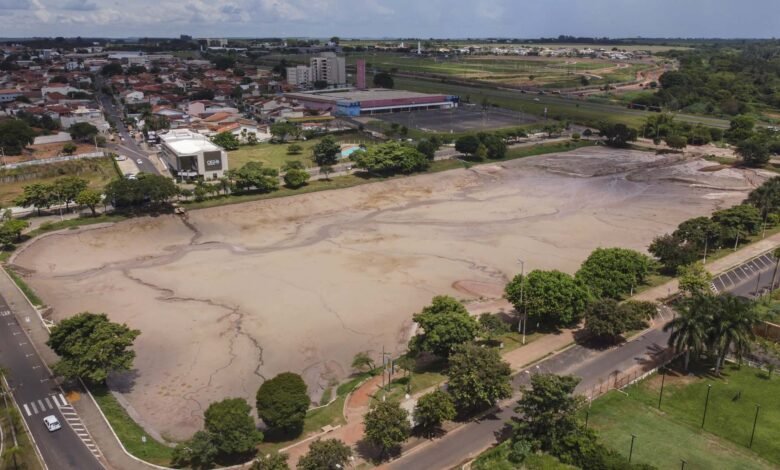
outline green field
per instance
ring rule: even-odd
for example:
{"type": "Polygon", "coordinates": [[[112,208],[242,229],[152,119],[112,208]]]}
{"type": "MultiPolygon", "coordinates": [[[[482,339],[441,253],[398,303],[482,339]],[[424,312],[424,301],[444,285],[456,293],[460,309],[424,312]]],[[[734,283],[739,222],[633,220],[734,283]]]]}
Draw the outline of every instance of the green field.
{"type": "Polygon", "coordinates": [[[615,391],[593,402],[589,417],[589,424],[598,431],[604,442],[625,455],[629,453],[631,434],[636,435],[634,458],[636,462],[648,463],[663,468],[675,468],[681,466],[681,460],[687,460],[687,468],[750,469],[767,469],[780,464],[780,443],[776,437],[780,426],[780,379],[767,380],[763,372],[747,367],[727,366],[721,379],[705,375],[688,376],[681,374],[669,374],[666,379],[661,412],[657,409],[661,380],[659,375],[626,389],[628,395],[615,391]],[[757,403],[761,408],[752,449],[748,448],[757,403]],[[708,384],[712,385],[704,430],[701,425],[708,384]]]}
{"type": "Polygon", "coordinates": [[[23,187],[36,183],[49,184],[58,178],[64,176],[76,176],[88,180],[91,188],[102,190],[107,183],[118,176],[114,163],[110,158],[98,158],[94,159],[86,159],[42,165],[32,166],[9,170],[0,170],[0,207],[6,207],[12,205],[15,198],[23,194],[23,187]]]}
{"type": "MultiPolygon", "coordinates": [[[[396,88],[427,93],[446,93],[460,96],[461,100],[474,103],[481,103],[485,100],[501,107],[539,116],[543,116],[546,108],[548,117],[555,119],[565,119],[584,124],[594,124],[600,121],[621,122],[636,127],[643,125],[646,117],[656,113],[631,109],[621,106],[593,102],[583,99],[568,99],[556,96],[524,94],[511,90],[446,83],[438,81],[397,77],[395,81],[396,88]]],[[[694,123],[701,123],[710,127],[729,128],[728,121],[715,118],[682,114],[675,114],[677,120],[694,123]]]]}
{"type": "MultiPolygon", "coordinates": [[[[254,145],[246,145],[241,147],[237,150],[229,152],[228,157],[229,168],[236,169],[251,161],[261,162],[266,166],[272,168],[281,169],[287,161],[299,161],[303,163],[305,167],[310,167],[314,166],[312,159],[312,148],[322,139],[310,139],[312,140],[290,142],[285,144],[267,143],[261,143],[254,145]],[[288,153],[288,147],[294,143],[300,145],[304,149],[298,154],[292,155],[288,153]]],[[[333,136],[337,142],[343,143],[366,144],[370,142],[366,138],[354,133],[338,135],[333,136]]]]}

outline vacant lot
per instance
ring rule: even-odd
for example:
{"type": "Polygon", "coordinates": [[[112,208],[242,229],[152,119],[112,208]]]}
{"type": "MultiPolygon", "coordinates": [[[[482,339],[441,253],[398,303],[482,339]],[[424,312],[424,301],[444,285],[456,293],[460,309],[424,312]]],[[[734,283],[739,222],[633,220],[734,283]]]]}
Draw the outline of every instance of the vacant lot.
{"type": "Polygon", "coordinates": [[[504,128],[516,127],[533,123],[538,121],[535,116],[509,110],[491,107],[483,110],[480,106],[473,105],[444,110],[432,110],[385,114],[379,114],[371,117],[387,122],[394,123],[427,132],[448,133],[457,133],[479,131],[486,131],[504,128]]]}
{"type": "Polygon", "coordinates": [[[627,389],[628,396],[614,392],[594,402],[590,412],[590,422],[611,446],[623,453],[628,453],[632,433],[637,436],[634,453],[637,462],[649,463],[661,468],[675,468],[684,458],[688,463],[688,468],[756,469],[771,468],[780,463],[780,445],[777,441],[777,431],[780,424],[780,407],[777,402],[780,391],[780,380],[767,380],[763,372],[746,367],[728,367],[722,378],[671,374],[666,378],[661,412],[657,409],[661,380],[659,375],[627,389]],[[760,413],[752,449],[748,449],[755,413],[755,404],[761,404],[760,413]],[[708,384],[712,386],[705,426],[702,432],[701,425],[708,384]]]}
{"type": "MultiPolygon", "coordinates": [[[[228,154],[230,168],[237,169],[251,161],[261,162],[266,166],[272,168],[280,169],[289,161],[298,161],[302,162],[304,166],[309,167],[313,166],[312,155],[312,149],[321,139],[317,138],[306,141],[295,141],[284,144],[268,143],[261,143],[254,145],[241,146],[238,150],[232,151],[228,154]],[[296,144],[302,146],[302,151],[295,154],[289,154],[288,149],[291,144],[296,144]]],[[[350,143],[355,144],[368,143],[365,138],[355,134],[334,135],[335,140],[340,143],[346,144],[350,143]]]]}
{"type": "Polygon", "coordinates": [[[303,373],[315,402],[334,379],[346,377],[353,354],[363,350],[402,353],[412,331],[412,315],[441,293],[468,300],[481,294],[457,290],[466,281],[486,286],[484,295],[499,291],[518,270],[516,258],[524,259],[527,269],[559,269],[572,272],[596,246],[622,246],[643,250],[655,235],[671,230],[683,220],[740,202],[751,186],[739,171],[699,172],[689,164],[647,152],[619,151],[593,147],[573,151],[381,182],[340,190],[191,211],[186,224],[176,215],[134,219],[109,227],[60,232],[28,245],[12,261],[60,319],[84,310],[103,312],[144,332],[137,340],[137,374],[113,381],[146,422],[169,436],[186,437],[199,427],[203,409],[212,401],[228,396],[252,397],[263,379],[287,370],[303,373]]]}
{"type": "Polygon", "coordinates": [[[118,176],[113,164],[110,158],[98,158],[96,159],[86,159],[43,165],[39,165],[10,170],[0,170],[0,207],[6,207],[12,205],[15,198],[23,193],[23,187],[36,183],[51,183],[58,178],[64,176],[77,176],[88,180],[91,188],[102,189],[107,183],[118,176]]]}

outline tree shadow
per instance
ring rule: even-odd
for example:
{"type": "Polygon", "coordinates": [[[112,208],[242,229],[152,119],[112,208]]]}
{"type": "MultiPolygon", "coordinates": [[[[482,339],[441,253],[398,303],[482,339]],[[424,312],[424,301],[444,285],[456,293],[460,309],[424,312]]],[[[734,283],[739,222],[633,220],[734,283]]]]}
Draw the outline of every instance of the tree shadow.
{"type": "Polygon", "coordinates": [[[123,372],[113,372],[109,374],[106,383],[109,389],[123,394],[132,392],[139,376],[137,368],[132,370],[123,372]]]}

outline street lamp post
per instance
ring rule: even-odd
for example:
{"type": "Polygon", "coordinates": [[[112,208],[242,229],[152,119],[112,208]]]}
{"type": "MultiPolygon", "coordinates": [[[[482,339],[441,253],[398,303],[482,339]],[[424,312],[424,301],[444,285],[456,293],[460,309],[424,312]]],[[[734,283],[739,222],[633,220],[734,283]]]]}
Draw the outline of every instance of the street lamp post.
{"type": "Polygon", "coordinates": [[[522,344],[525,345],[526,341],[526,330],[527,316],[524,304],[524,285],[525,281],[524,270],[524,262],[522,259],[518,259],[518,261],[521,265],[521,274],[520,297],[520,304],[522,311],[522,317],[519,321],[518,327],[519,331],[522,322],[522,344]]]}
{"type": "Polygon", "coordinates": [[[661,405],[664,387],[666,372],[666,368],[662,369],[662,382],[660,390],[658,406],[659,411],[661,409],[661,405]]]}
{"type": "Polygon", "coordinates": [[[706,260],[708,248],[708,237],[706,233],[705,236],[705,243],[703,259],[702,264],[706,264],[706,260]]]}
{"type": "Polygon", "coordinates": [[[630,451],[628,461],[630,463],[632,459],[634,444],[634,442],[637,436],[633,434],[631,436],[631,440],[630,451]]]}
{"type": "Polygon", "coordinates": [[[749,446],[749,448],[752,448],[752,444],[753,444],[756,427],[758,417],[760,408],[760,404],[756,404],[756,409],[752,431],[749,446]]]}
{"type": "Polygon", "coordinates": [[[703,415],[701,426],[702,430],[703,428],[705,423],[708,406],[709,399],[712,385],[708,383],[707,388],[707,392],[705,401],[705,405],[703,415]]]}
{"type": "Polygon", "coordinates": [[[681,470],[685,470],[685,465],[686,467],[687,462],[686,460],[681,460],[681,470]]]}

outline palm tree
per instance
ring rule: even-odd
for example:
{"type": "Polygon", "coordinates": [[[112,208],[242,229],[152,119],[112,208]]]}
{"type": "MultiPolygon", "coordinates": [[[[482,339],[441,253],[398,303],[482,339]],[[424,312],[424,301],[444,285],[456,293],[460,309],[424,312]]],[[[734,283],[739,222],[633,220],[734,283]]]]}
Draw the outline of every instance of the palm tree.
{"type": "Polygon", "coordinates": [[[6,448],[2,455],[2,460],[6,462],[13,461],[13,468],[16,470],[20,469],[19,468],[17,460],[17,456],[20,456],[22,453],[22,449],[19,445],[16,445],[6,448]]]}
{"type": "Polygon", "coordinates": [[[751,341],[755,339],[754,328],[758,321],[758,316],[752,302],[746,299],[733,296],[728,293],[717,297],[720,307],[712,318],[712,322],[708,332],[708,343],[713,352],[717,355],[715,371],[716,375],[720,374],[720,370],[727,353],[733,349],[736,356],[740,358],[749,352],[751,341]]]}
{"type": "Polygon", "coordinates": [[[710,317],[709,313],[712,308],[710,299],[703,295],[698,295],[693,298],[686,300],[682,306],[678,315],[664,326],[663,331],[672,331],[667,344],[677,353],[685,352],[684,366],[686,372],[689,368],[690,356],[692,351],[698,356],[704,349],[707,337],[706,326],[710,317]]]}

